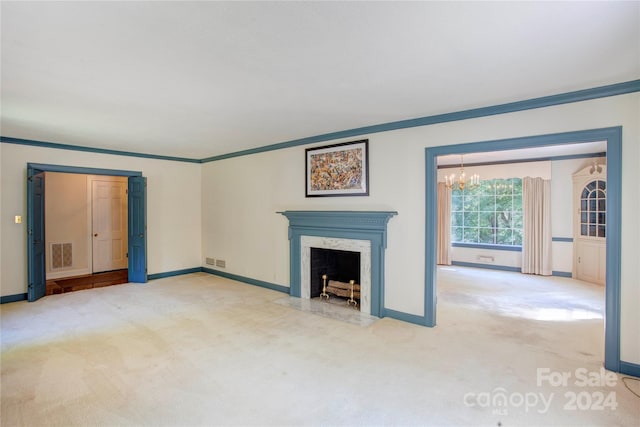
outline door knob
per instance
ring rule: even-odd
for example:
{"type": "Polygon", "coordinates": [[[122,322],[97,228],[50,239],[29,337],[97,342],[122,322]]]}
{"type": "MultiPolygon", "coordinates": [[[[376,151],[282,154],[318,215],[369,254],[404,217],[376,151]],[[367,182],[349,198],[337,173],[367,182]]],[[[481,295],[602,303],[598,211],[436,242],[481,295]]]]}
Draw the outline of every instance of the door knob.
{"type": "Polygon", "coordinates": [[[95,232],[94,237],[97,237],[98,235],[98,233],[96,233],[95,232]]]}

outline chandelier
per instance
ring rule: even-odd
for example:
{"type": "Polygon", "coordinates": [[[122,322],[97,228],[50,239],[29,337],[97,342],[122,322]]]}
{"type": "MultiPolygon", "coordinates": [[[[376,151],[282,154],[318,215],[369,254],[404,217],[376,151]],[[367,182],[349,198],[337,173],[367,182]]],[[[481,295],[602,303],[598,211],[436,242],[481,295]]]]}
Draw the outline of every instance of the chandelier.
{"type": "Polygon", "coordinates": [[[480,182],[480,178],[478,174],[474,174],[467,178],[464,169],[463,157],[461,154],[461,160],[460,173],[456,179],[455,173],[445,177],[445,184],[447,188],[452,188],[456,185],[460,191],[466,189],[471,190],[479,186],[480,182]]]}

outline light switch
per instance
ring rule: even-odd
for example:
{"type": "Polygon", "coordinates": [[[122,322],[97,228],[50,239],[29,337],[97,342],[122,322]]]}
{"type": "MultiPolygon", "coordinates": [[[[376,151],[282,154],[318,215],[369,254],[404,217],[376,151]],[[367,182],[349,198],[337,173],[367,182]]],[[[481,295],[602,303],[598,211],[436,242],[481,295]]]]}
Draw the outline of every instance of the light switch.
{"type": "Polygon", "coordinates": [[[15,224],[21,224],[22,222],[22,216],[20,215],[16,215],[14,219],[15,224]]]}

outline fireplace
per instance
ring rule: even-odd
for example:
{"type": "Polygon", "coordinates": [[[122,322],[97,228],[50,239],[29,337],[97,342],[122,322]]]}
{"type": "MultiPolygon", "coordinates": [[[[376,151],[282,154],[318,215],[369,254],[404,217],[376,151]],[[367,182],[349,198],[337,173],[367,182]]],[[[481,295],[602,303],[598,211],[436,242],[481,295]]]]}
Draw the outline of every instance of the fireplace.
{"type": "Polygon", "coordinates": [[[310,299],[312,294],[311,287],[311,248],[327,249],[359,253],[360,261],[360,277],[359,275],[361,297],[360,302],[361,312],[384,318],[384,254],[386,247],[387,222],[398,212],[384,211],[285,211],[279,213],[287,217],[289,221],[290,261],[290,295],[304,299],[310,299]]]}
{"type": "MultiPolygon", "coordinates": [[[[320,297],[324,286],[326,285],[325,281],[335,281],[349,283],[352,279],[358,286],[358,292],[360,284],[360,252],[318,248],[312,247],[310,253],[310,298],[320,297]]],[[[329,294],[334,294],[330,291],[329,294]]]]}
{"type": "MultiPolygon", "coordinates": [[[[360,283],[360,300],[358,305],[363,313],[372,314],[371,309],[371,242],[367,240],[348,239],[342,238],[301,235],[300,240],[300,298],[312,298],[312,258],[311,254],[313,249],[321,249],[340,252],[349,252],[357,255],[359,264],[358,279],[357,283],[360,283]]],[[[356,280],[352,276],[340,281],[356,280]]],[[[332,279],[330,275],[327,279],[332,279]]]]}

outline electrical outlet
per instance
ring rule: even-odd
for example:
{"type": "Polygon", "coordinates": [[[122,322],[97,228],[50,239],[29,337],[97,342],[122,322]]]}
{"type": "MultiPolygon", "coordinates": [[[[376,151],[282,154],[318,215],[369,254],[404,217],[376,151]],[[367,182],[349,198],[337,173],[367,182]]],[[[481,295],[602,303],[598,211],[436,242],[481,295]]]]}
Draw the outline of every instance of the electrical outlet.
{"type": "Polygon", "coordinates": [[[215,259],[211,258],[206,258],[206,264],[209,265],[215,265],[215,259]]]}
{"type": "Polygon", "coordinates": [[[218,259],[218,260],[215,261],[215,265],[216,267],[225,268],[226,264],[226,262],[227,261],[218,259]]]}

